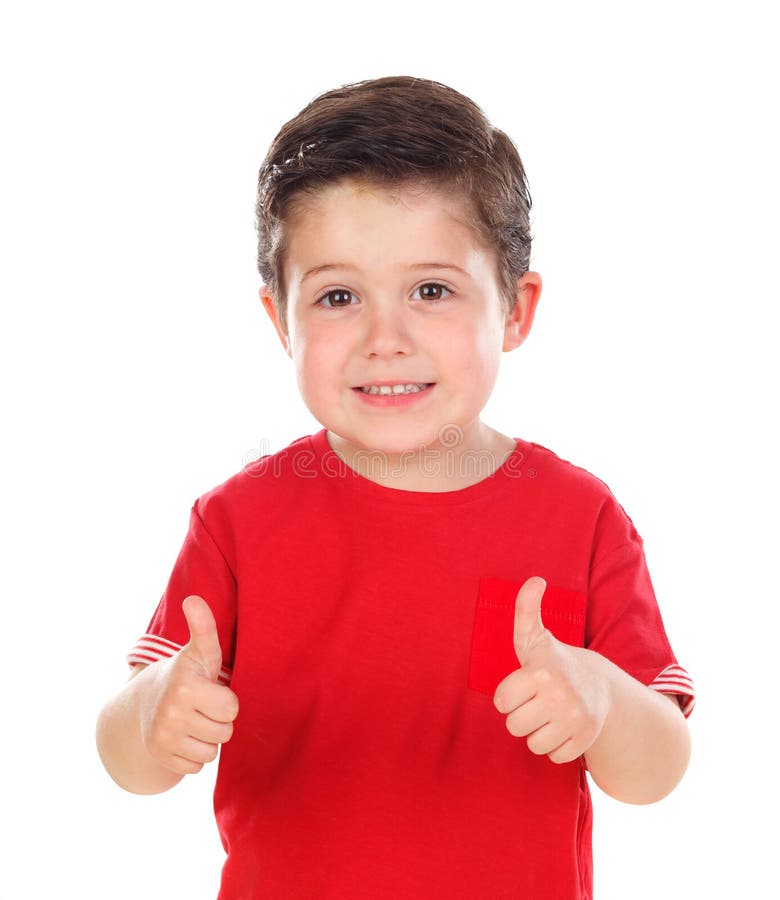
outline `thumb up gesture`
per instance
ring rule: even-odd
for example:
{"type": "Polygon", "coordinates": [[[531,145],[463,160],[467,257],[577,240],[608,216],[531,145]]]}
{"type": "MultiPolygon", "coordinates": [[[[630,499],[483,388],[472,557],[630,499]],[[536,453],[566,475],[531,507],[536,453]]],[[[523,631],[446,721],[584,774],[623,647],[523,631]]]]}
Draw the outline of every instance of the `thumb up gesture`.
{"type": "Polygon", "coordinates": [[[146,693],[141,714],[141,737],[147,753],[163,766],[179,774],[192,774],[200,771],[204,764],[216,758],[220,744],[227,742],[232,735],[234,721],[238,714],[238,699],[233,691],[218,682],[222,658],[214,617],[207,603],[198,595],[191,595],[184,600],[182,608],[189,628],[190,640],[174,657],[154,664],[154,687],[146,693]]]}
{"type": "Polygon", "coordinates": [[[561,643],[543,625],[541,615],[542,598],[547,585],[541,577],[532,577],[525,582],[517,595],[514,625],[514,647],[520,667],[501,682],[495,692],[494,703],[499,712],[506,716],[506,727],[513,736],[526,738],[529,749],[537,755],[546,755],[555,763],[570,762],[588,750],[600,735],[610,707],[608,681],[604,668],[606,661],[595,652],[561,643]]]}

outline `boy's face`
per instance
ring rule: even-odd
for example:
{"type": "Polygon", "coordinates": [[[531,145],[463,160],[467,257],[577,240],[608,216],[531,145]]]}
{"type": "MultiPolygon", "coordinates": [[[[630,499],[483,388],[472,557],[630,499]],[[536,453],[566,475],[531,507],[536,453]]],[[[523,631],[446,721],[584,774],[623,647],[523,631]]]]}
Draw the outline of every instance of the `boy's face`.
{"type": "Polygon", "coordinates": [[[442,428],[451,436],[455,425],[462,434],[459,450],[482,449],[484,429],[478,418],[495,384],[502,351],[515,349],[529,332],[540,290],[539,276],[528,272],[519,282],[515,310],[508,317],[500,297],[493,251],[484,247],[467,221],[467,209],[461,197],[440,191],[403,188],[392,191],[347,180],[329,186],[307,201],[288,227],[288,249],[285,259],[288,334],[282,333],[270,296],[262,289],[260,295],[295,366],[300,393],[314,417],[339,438],[342,451],[377,450],[392,455],[438,446],[442,428]],[[360,389],[375,386],[417,385],[422,390],[376,396],[360,389]]]}

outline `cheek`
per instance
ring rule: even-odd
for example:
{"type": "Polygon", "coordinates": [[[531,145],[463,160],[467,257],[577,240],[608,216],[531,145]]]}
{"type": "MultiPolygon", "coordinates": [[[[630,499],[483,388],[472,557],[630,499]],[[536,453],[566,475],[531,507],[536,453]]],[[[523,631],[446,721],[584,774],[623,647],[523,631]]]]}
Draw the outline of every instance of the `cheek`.
{"type": "Polygon", "coordinates": [[[493,330],[481,330],[475,334],[474,330],[468,328],[448,335],[444,345],[447,354],[464,372],[468,372],[471,377],[477,376],[481,378],[494,378],[499,371],[503,334],[499,335],[493,330]]]}
{"type": "Polygon", "coordinates": [[[303,395],[312,397],[320,395],[329,387],[333,380],[334,372],[338,365],[337,357],[338,353],[338,346],[333,340],[318,340],[316,337],[300,332],[296,335],[293,355],[299,387],[303,395]]]}

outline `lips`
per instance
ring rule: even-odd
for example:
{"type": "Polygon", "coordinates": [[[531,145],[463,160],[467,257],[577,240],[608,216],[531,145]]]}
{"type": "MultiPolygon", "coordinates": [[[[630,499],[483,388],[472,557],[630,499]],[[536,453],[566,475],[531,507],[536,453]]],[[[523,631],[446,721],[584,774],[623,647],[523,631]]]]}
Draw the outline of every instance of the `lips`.
{"type": "Polygon", "coordinates": [[[433,383],[421,382],[381,382],[360,386],[354,389],[366,394],[381,396],[400,395],[420,392],[431,386],[433,383]]]}

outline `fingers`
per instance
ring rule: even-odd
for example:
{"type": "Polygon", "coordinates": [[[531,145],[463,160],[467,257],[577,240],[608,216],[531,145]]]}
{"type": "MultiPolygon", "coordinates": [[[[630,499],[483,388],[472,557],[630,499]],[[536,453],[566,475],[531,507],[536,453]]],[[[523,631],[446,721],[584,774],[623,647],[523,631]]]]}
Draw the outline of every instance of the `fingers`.
{"type": "Polygon", "coordinates": [[[541,616],[542,597],[546,588],[546,583],[543,578],[535,576],[528,579],[523,585],[517,595],[515,610],[514,627],[514,642],[515,652],[521,665],[525,665],[531,648],[546,632],[541,616]]]}
{"type": "Polygon", "coordinates": [[[227,686],[205,682],[197,685],[192,698],[192,708],[207,718],[220,723],[232,723],[238,715],[239,707],[238,696],[227,686]]]}
{"type": "Polygon", "coordinates": [[[229,740],[239,709],[238,699],[234,692],[228,687],[211,683],[204,679],[198,679],[194,682],[183,681],[171,689],[164,703],[158,708],[154,723],[156,743],[160,746],[166,746],[176,753],[182,740],[191,737],[200,740],[219,743],[229,740]]]}
{"type": "Polygon", "coordinates": [[[196,774],[201,771],[205,763],[197,762],[178,756],[173,756],[167,763],[167,768],[176,773],[181,775],[196,774]]]}
{"type": "Polygon", "coordinates": [[[571,736],[550,722],[529,735],[527,739],[527,746],[532,753],[540,756],[545,755],[555,763],[569,762],[580,756],[582,751],[571,736]]]}
{"type": "Polygon", "coordinates": [[[190,641],[173,657],[155,664],[140,714],[142,740],[149,756],[181,775],[196,771],[216,757],[220,745],[232,739],[233,723],[239,712],[238,698],[230,688],[218,682],[222,659],[220,646],[213,614],[204,599],[192,594],[183,603],[183,611],[190,633],[190,641]]]}
{"type": "Polygon", "coordinates": [[[191,733],[180,740],[176,749],[176,753],[171,756],[171,763],[175,765],[187,764],[198,767],[189,771],[199,771],[202,766],[216,759],[221,745],[229,741],[233,732],[233,723],[225,723],[215,722],[204,716],[199,716],[194,722],[191,728],[191,733]]]}
{"type": "Polygon", "coordinates": [[[194,738],[189,738],[183,741],[178,754],[172,755],[167,766],[179,774],[194,774],[199,771],[207,764],[215,760],[219,752],[219,743],[213,743],[201,741],[194,738]]]}
{"type": "Polygon", "coordinates": [[[542,704],[532,699],[507,715],[505,723],[508,731],[515,737],[527,737],[547,725],[550,717],[547,711],[542,704]]]}
{"type": "Polygon", "coordinates": [[[222,654],[215,620],[210,608],[204,599],[196,595],[190,595],[183,601],[182,608],[190,633],[189,643],[182,649],[182,653],[199,663],[207,677],[215,683],[218,679],[222,664],[222,654]]]}
{"type": "Polygon", "coordinates": [[[232,722],[238,714],[239,709],[238,696],[228,687],[211,681],[180,666],[169,680],[156,711],[157,716],[170,715],[175,718],[185,719],[190,712],[199,712],[210,719],[220,722],[232,722]]]}
{"type": "Polygon", "coordinates": [[[494,695],[494,705],[499,712],[506,715],[531,700],[537,693],[536,685],[525,669],[518,669],[505,678],[498,686],[494,695]]]}
{"type": "MultiPolygon", "coordinates": [[[[519,704],[512,706],[513,700],[506,701],[510,704],[506,715],[505,724],[508,731],[513,737],[524,738],[530,751],[538,755],[546,755],[555,763],[569,762],[578,758],[593,744],[599,733],[599,727],[588,719],[578,705],[567,704],[557,699],[551,700],[542,691],[519,704]]],[[[523,685],[526,689],[531,690],[530,685],[523,685]]]]}
{"type": "MultiPolygon", "coordinates": [[[[146,738],[147,749],[152,756],[164,765],[172,768],[175,758],[187,759],[192,762],[201,764],[212,761],[216,756],[220,745],[229,741],[233,734],[233,722],[215,720],[193,709],[188,710],[170,706],[161,710],[152,723],[146,738]]],[[[180,768],[174,766],[174,771],[185,774],[180,768]]],[[[226,687],[220,690],[230,691],[226,687]]]]}
{"type": "MultiPolygon", "coordinates": [[[[233,727],[232,723],[224,723],[214,722],[204,717],[196,722],[190,733],[184,741],[181,747],[186,747],[189,740],[197,743],[212,746],[217,746],[228,742],[232,736],[233,732],[233,727]]],[[[181,755],[188,756],[189,754],[181,752],[181,755]]]]}
{"type": "Polygon", "coordinates": [[[525,739],[532,753],[548,756],[554,763],[570,762],[588,750],[599,736],[608,710],[604,677],[599,656],[585,649],[572,647],[558,641],[542,622],[542,600],[547,584],[541,577],[531,577],[523,585],[516,597],[513,636],[515,653],[521,666],[500,683],[494,695],[494,705],[506,718],[505,724],[511,735],[525,739]]]}
{"type": "Polygon", "coordinates": [[[525,737],[529,750],[536,755],[546,755],[555,763],[569,762],[577,758],[584,750],[574,737],[572,731],[565,723],[549,721],[550,717],[543,703],[531,700],[509,714],[506,719],[506,726],[509,733],[516,737],[525,737]]]}

